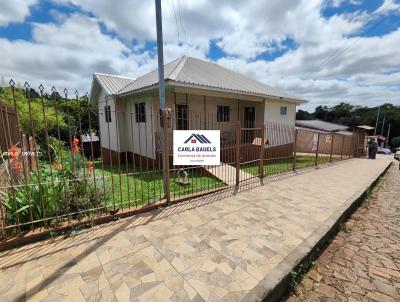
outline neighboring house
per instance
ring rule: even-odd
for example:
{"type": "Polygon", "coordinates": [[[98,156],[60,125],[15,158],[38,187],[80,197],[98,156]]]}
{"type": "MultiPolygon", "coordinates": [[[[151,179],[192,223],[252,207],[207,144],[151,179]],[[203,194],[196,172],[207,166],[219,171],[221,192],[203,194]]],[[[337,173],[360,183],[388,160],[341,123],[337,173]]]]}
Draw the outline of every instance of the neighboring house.
{"type": "MultiPolygon", "coordinates": [[[[266,121],[295,126],[296,106],[306,101],[279,90],[211,62],[184,56],[165,65],[166,106],[174,111],[174,117],[170,120],[169,133],[174,129],[225,129],[221,134],[221,142],[230,141],[238,120],[244,128],[262,127],[266,121]]],[[[93,77],[90,99],[91,104],[97,103],[99,108],[100,139],[103,155],[111,152],[112,158],[123,158],[120,154],[132,153],[156,160],[156,151],[160,128],[158,86],[158,69],[147,74],[136,79],[96,73],[93,77]]]]}
{"type": "Polygon", "coordinates": [[[364,143],[367,131],[372,129],[368,126],[359,126],[353,129],[347,126],[319,120],[296,120],[296,128],[300,130],[304,129],[309,131],[299,131],[298,134],[296,147],[298,152],[308,153],[309,152],[316,152],[313,149],[313,133],[319,133],[319,154],[330,154],[330,152],[337,155],[342,154],[351,154],[355,156],[362,156],[365,152],[365,143],[364,143]]]}
{"type": "Polygon", "coordinates": [[[299,128],[310,129],[318,131],[334,133],[343,134],[347,134],[352,135],[352,131],[348,131],[349,127],[347,126],[342,125],[324,121],[316,119],[317,120],[296,120],[296,126],[299,128]]]}

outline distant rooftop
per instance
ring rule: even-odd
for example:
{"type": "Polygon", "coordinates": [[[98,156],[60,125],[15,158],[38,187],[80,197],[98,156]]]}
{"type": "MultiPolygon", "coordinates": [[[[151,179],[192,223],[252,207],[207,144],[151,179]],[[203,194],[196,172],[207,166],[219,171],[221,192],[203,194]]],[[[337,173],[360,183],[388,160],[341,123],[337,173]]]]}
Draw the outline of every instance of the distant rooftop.
{"type": "Polygon", "coordinates": [[[373,130],[376,128],[366,125],[361,125],[356,127],[362,129],[369,131],[369,130],[373,130]]]}
{"type": "Polygon", "coordinates": [[[296,120],[296,126],[306,128],[320,130],[320,131],[333,132],[344,131],[348,129],[350,127],[342,125],[323,121],[319,120],[296,120]]]}

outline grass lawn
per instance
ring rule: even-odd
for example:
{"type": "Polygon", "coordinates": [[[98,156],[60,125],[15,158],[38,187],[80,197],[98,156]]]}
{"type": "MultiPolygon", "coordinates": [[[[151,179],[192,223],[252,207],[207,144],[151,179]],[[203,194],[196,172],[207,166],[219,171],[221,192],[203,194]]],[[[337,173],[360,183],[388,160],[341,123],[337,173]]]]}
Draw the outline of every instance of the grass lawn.
{"type": "MultiPolygon", "coordinates": [[[[285,158],[287,159],[270,160],[266,160],[264,164],[264,175],[269,176],[276,175],[292,171],[293,167],[293,158],[285,158]]],[[[300,169],[308,167],[315,165],[315,156],[296,156],[296,169],[300,169]]],[[[241,169],[250,174],[254,175],[258,175],[258,161],[245,166],[241,169]]],[[[325,156],[319,156],[318,159],[318,164],[322,164],[328,162],[329,162],[329,157],[325,156]]]]}
{"type": "MultiPolygon", "coordinates": [[[[98,187],[100,192],[104,192],[108,195],[107,202],[110,206],[115,203],[116,207],[123,208],[133,207],[139,205],[148,204],[150,200],[158,200],[162,199],[164,194],[163,186],[163,178],[162,171],[152,171],[136,167],[136,169],[131,165],[128,166],[128,171],[125,164],[121,166],[120,171],[118,166],[102,166],[100,161],[95,161],[95,165],[96,177],[99,183],[98,187]],[[102,181],[104,174],[104,186],[102,181]]],[[[222,187],[225,185],[224,183],[201,174],[199,169],[188,169],[189,178],[189,185],[183,186],[175,182],[179,179],[174,177],[174,174],[171,170],[170,177],[170,190],[171,198],[176,198],[195,193],[222,187]]]]}

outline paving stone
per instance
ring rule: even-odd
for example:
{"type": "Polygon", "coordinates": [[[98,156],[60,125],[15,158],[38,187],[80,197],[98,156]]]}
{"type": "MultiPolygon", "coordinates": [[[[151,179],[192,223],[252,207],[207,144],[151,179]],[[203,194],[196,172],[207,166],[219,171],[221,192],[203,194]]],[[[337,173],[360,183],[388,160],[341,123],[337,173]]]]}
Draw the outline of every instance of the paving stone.
{"type": "Polygon", "coordinates": [[[374,301],[379,302],[396,302],[396,299],[394,299],[391,297],[378,292],[371,292],[370,293],[366,296],[374,301]]]}
{"type": "Polygon", "coordinates": [[[376,290],[382,293],[392,297],[394,298],[398,297],[399,293],[398,291],[393,284],[389,284],[380,280],[376,279],[372,281],[374,282],[373,283],[376,288],[376,290]]]}
{"type": "Polygon", "coordinates": [[[318,283],[319,282],[321,281],[322,277],[316,270],[311,270],[313,271],[309,272],[308,277],[318,283]]]}
{"type": "Polygon", "coordinates": [[[371,282],[367,279],[363,278],[359,278],[357,282],[359,285],[367,291],[374,291],[376,289],[372,282],[371,282]]]}
{"type": "Polygon", "coordinates": [[[399,182],[400,174],[397,167],[392,167],[386,175],[383,182],[378,185],[365,203],[368,207],[362,206],[357,210],[346,224],[347,227],[352,229],[347,232],[341,231],[320,257],[317,262],[320,278],[315,278],[315,270],[311,270],[303,280],[299,291],[300,295],[290,297],[287,301],[344,301],[348,302],[355,301],[376,301],[383,302],[400,301],[400,280],[399,259],[396,254],[400,245],[400,227],[399,223],[400,219],[399,202],[400,189],[399,182]]]}
{"type": "Polygon", "coordinates": [[[330,298],[334,298],[336,294],[336,292],[335,288],[329,285],[320,283],[317,289],[317,291],[324,296],[330,298]]]}

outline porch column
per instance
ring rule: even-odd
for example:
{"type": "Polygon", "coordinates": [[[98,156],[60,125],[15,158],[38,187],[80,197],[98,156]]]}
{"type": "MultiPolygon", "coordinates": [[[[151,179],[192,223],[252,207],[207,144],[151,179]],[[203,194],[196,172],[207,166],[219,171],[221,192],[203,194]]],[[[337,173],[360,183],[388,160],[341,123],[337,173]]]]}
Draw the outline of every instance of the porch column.
{"type": "Polygon", "coordinates": [[[204,108],[204,130],[208,129],[206,127],[207,123],[206,116],[207,118],[206,103],[206,97],[204,94],[203,98],[204,108]]]}
{"type": "Polygon", "coordinates": [[[237,103],[237,121],[240,121],[240,101],[238,98],[237,103]]]}

